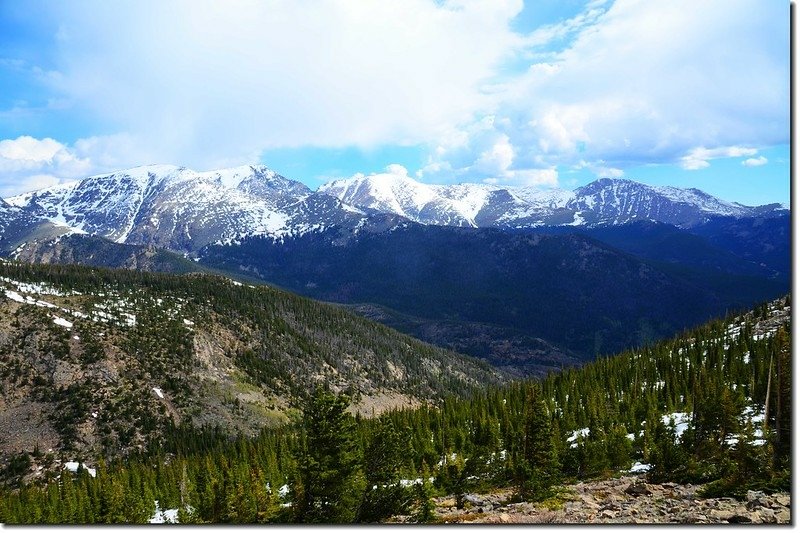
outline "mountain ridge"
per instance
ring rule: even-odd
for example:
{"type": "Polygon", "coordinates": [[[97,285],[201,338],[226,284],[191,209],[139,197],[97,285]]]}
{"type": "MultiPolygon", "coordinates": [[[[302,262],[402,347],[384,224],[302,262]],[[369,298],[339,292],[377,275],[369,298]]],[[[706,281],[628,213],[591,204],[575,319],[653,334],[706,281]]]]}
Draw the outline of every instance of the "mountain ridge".
{"type": "Polygon", "coordinates": [[[722,200],[695,188],[684,189],[670,186],[653,186],[623,178],[601,178],[571,191],[556,188],[542,189],[481,184],[435,185],[422,184],[405,175],[390,173],[332,181],[320,187],[317,192],[333,195],[348,204],[385,212],[390,211],[424,224],[511,228],[532,227],[547,225],[611,225],[646,219],[687,227],[705,221],[709,215],[741,217],[784,209],[780,203],[753,207],[722,200]]]}
{"type": "MultiPolygon", "coordinates": [[[[625,179],[602,178],[572,191],[482,184],[426,185],[399,173],[357,177],[329,182],[315,191],[260,164],[200,172],[172,165],[151,165],[87,177],[77,181],[9,197],[4,202],[4,211],[13,210],[17,216],[66,228],[69,232],[97,235],[118,243],[154,245],[176,252],[194,254],[206,245],[230,243],[249,236],[287,237],[322,231],[336,225],[358,230],[374,215],[391,215],[426,225],[520,229],[553,226],[588,227],[623,224],[638,220],[651,220],[681,227],[693,227],[715,216],[772,216],[786,211],[780,203],[754,207],[723,201],[699,190],[652,186],[625,179]]],[[[4,227],[14,224],[1,217],[0,224],[4,227]]]]}

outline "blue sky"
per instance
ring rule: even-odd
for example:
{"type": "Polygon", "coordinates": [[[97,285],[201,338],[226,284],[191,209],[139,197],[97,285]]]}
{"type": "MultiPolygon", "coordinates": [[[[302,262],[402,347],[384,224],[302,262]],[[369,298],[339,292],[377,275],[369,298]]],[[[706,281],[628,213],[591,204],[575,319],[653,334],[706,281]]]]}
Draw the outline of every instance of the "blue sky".
{"type": "Polygon", "coordinates": [[[727,200],[756,204],[789,201],[789,5],[782,1],[728,0],[654,2],[650,0],[432,0],[208,2],[119,1],[112,4],[96,0],[0,2],[0,195],[8,195],[89,175],[143,164],[172,163],[201,170],[259,162],[315,188],[328,179],[383,172],[389,164],[403,165],[414,178],[427,183],[484,182],[511,185],[573,188],[601,177],[623,177],[654,184],[700,188],[727,200]]]}

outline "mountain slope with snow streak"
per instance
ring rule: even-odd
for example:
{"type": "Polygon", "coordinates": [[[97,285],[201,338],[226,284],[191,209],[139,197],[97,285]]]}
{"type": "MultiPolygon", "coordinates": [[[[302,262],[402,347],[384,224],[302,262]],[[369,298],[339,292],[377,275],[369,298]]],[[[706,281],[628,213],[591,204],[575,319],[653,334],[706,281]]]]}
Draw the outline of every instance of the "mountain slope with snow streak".
{"type": "Polygon", "coordinates": [[[322,186],[319,192],[337,197],[344,202],[361,208],[400,215],[423,224],[482,227],[517,228],[557,225],[591,226],[624,224],[636,220],[650,220],[689,228],[714,216],[747,217],[785,210],[781,204],[753,207],[724,201],[696,189],[651,186],[625,179],[600,179],[571,191],[560,189],[541,190],[531,187],[504,187],[482,184],[428,185],[417,182],[406,175],[389,173],[334,181],[322,186]]]}
{"type": "Polygon", "coordinates": [[[229,242],[246,235],[266,235],[279,236],[301,233],[325,226],[332,221],[340,223],[351,218],[361,218],[358,210],[344,208],[340,202],[328,197],[320,198],[302,184],[285,178],[262,166],[249,166],[205,172],[198,172],[181,167],[155,165],[90,177],[83,180],[9,198],[8,203],[33,215],[120,243],[135,244],[150,244],[178,251],[191,252],[213,242],[229,242]]]}
{"type": "MultiPolygon", "coordinates": [[[[547,226],[606,226],[648,220],[685,228],[694,227],[716,217],[772,217],[787,211],[780,203],[754,207],[723,201],[696,189],[651,186],[624,179],[601,179],[572,191],[482,184],[434,185],[421,183],[395,168],[386,173],[329,182],[315,192],[260,165],[200,172],[170,165],[152,165],[96,176],[8,198],[1,210],[30,221],[47,222],[68,231],[100,236],[118,243],[157,246],[177,252],[193,254],[208,244],[238,242],[247,237],[266,236],[279,239],[322,231],[336,226],[356,231],[376,215],[389,215],[427,225],[511,229],[520,229],[547,226]]],[[[0,213],[0,226],[7,227],[4,213],[0,213]]]]}

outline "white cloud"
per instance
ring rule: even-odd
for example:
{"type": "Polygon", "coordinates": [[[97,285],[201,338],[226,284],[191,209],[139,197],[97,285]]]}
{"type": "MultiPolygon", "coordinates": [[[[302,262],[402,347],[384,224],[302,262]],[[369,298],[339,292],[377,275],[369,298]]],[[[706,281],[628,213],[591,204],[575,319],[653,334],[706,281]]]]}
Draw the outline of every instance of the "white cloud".
{"type": "Polygon", "coordinates": [[[760,156],[756,158],[749,158],[741,162],[743,166],[752,167],[762,166],[768,163],[768,159],[764,156],[760,156]]]}
{"type": "Polygon", "coordinates": [[[51,138],[37,139],[30,136],[21,136],[15,139],[0,139],[0,194],[6,196],[56,184],[68,179],[86,174],[92,167],[90,161],[77,155],[65,145],[51,138]]]}
{"type": "Polygon", "coordinates": [[[513,171],[509,177],[509,181],[513,183],[525,186],[539,186],[554,187],[558,186],[558,172],[555,167],[543,169],[529,169],[513,171]]]}
{"type": "MultiPolygon", "coordinates": [[[[756,154],[724,155],[729,147],[768,146],[788,143],[789,22],[786,3],[755,0],[614,0],[591,0],[577,16],[523,35],[511,30],[511,22],[522,9],[522,0],[386,0],[355,2],[347,0],[274,0],[215,3],[208,1],[151,2],[80,0],[67,3],[25,4],[31,20],[47,19],[58,29],[53,66],[40,70],[39,80],[52,88],[52,101],[79,114],[98,131],[120,133],[86,138],[56,151],[49,162],[4,157],[0,165],[30,166],[29,172],[67,178],[69,164],[84,164],[96,171],[161,161],[206,169],[255,161],[266,148],[307,146],[331,147],[423,144],[429,146],[428,161],[415,175],[427,181],[483,181],[556,184],[559,166],[569,168],[584,160],[596,175],[621,176],[628,167],[648,163],[674,163],[689,169],[706,167],[716,157],[750,157],[756,154]],[[75,159],[59,164],[58,154],[75,159]]],[[[31,157],[48,156],[44,144],[31,157]]]]}
{"type": "Polygon", "coordinates": [[[525,38],[525,42],[528,46],[535,47],[543,47],[551,44],[555,41],[565,38],[596,23],[599,18],[605,11],[604,6],[608,0],[596,0],[588,3],[583,11],[571,18],[544,26],[538,28],[525,38]]]}
{"type": "Polygon", "coordinates": [[[0,181],[0,197],[7,197],[24,192],[50,187],[69,181],[50,174],[36,174],[32,175],[26,175],[22,178],[10,181],[4,180],[0,181]]]}
{"type": "Polygon", "coordinates": [[[402,165],[398,164],[389,164],[385,169],[387,174],[398,177],[404,177],[402,178],[408,177],[408,172],[407,168],[402,165]]]}
{"type": "Polygon", "coordinates": [[[755,155],[758,149],[735,146],[730,146],[728,147],[719,147],[712,149],[701,147],[694,148],[688,153],[680,159],[680,165],[687,170],[696,170],[706,168],[710,166],[709,161],[713,159],[736,157],[743,157],[755,155]]]}
{"type": "Polygon", "coordinates": [[[33,164],[50,163],[56,155],[65,148],[62,144],[50,138],[38,139],[28,136],[21,136],[16,139],[7,139],[0,141],[0,157],[4,161],[10,163],[12,162],[20,164],[33,164]]]}
{"type": "Polygon", "coordinates": [[[492,174],[501,174],[506,173],[513,162],[515,155],[514,149],[509,142],[509,138],[505,135],[501,135],[489,148],[481,153],[473,168],[474,170],[492,174]]]}
{"type": "Polygon", "coordinates": [[[126,159],[122,165],[120,159],[109,159],[104,150],[109,149],[115,153],[122,154],[120,139],[114,136],[78,140],[72,148],[51,138],[38,139],[30,136],[21,136],[15,139],[0,139],[0,194],[4,197],[58,184],[98,172],[135,164],[132,159],[126,159]]]}
{"type": "Polygon", "coordinates": [[[530,39],[536,43],[573,36],[564,49],[532,65],[524,75],[505,83],[491,112],[491,125],[481,121],[457,129],[467,137],[458,144],[432,153],[430,168],[469,168],[463,147],[472,147],[473,162],[485,153],[485,140],[503,135],[514,149],[514,169],[573,166],[580,161],[595,161],[595,174],[618,175],[631,166],[656,163],[678,164],[687,169],[705,168],[717,157],[745,157],[756,153],[752,148],[737,152],[737,147],[778,145],[788,143],[789,34],[787,6],[779,2],[766,3],[755,0],[676,0],[662,3],[645,0],[616,0],[604,13],[589,5],[582,14],[561,24],[534,32],[530,39]]]}
{"type": "Polygon", "coordinates": [[[597,176],[601,178],[620,178],[624,176],[624,171],[621,169],[610,167],[597,167],[594,171],[597,176]]]}
{"type": "Polygon", "coordinates": [[[420,0],[353,2],[347,0],[235,2],[108,2],[87,0],[61,4],[45,4],[46,14],[59,23],[57,75],[52,77],[52,87],[110,130],[125,132],[153,158],[203,168],[257,159],[263,149],[312,145],[331,147],[419,143],[439,137],[451,126],[472,120],[474,110],[489,107],[491,99],[484,89],[499,67],[523,43],[508,25],[522,7],[522,0],[420,0]]]}

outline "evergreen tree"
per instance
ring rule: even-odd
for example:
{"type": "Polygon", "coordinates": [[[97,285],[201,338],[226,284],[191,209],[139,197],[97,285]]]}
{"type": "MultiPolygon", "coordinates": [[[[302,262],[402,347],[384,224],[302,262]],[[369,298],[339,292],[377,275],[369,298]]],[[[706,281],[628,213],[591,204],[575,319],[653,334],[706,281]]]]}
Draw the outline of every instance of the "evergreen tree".
{"type": "Polygon", "coordinates": [[[422,473],[422,482],[416,486],[416,493],[417,509],[414,515],[414,520],[418,523],[429,523],[433,521],[435,517],[434,511],[435,507],[432,500],[432,488],[429,479],[429,471],[426,465],[423,464],[422,473]]]}
{"type": "Polygon", "coordinates": [[[403,446],[400,432],[396,428],[389,417],[383,416],[379,421],[376,429],[372,434],[364,455],[364,471],[366,479],[365,489],[357,518],[358,522],[376,522],[394,515],[406,513],[410,507],[414,496],[412,489],[400,484],[400,473],[404,460],[403,446]]]}
{"type": "Polygon", "coordinates": [[[541,396],[541,390],[538,383],[534,383],[529,387],[525,405],[525,422],[523,452],[523,457],[517,469],[517,482],[520,497],[525,500],[538,500],[546,498],[550,493],[550,487],[556,481],[557,467],[557,453],[553,441],[553,430],[546,406],[541,396]]]}
{"type": "Polygon", "coordinates": [[[297,521],[310,523],[346,523],[354,521],[358,503],[363,492],[364,483],[354,417],[346,411],[350,400],[344,395],[335,395],[330,390],[320,387],[315,390],[304,408],[302,424],[304,433],[303,445],[297,457],[299,480],[303,489],[297,492],[301,499],[295,502],[297,521]]]}
{"type": "Polygon", "coordinates": [[[666,426],[661,418],[656,418],[648,421],[645,430],[649,435],[649,439],[652,444],[648,457],[651,467],[647,478],[652,482],[662,482],[670,480],[680,480],[685,478],[688,458],[682,447],[676,442],[677,436],[674,421],[670,419],[670,424],[666,426]]]}

